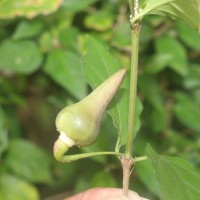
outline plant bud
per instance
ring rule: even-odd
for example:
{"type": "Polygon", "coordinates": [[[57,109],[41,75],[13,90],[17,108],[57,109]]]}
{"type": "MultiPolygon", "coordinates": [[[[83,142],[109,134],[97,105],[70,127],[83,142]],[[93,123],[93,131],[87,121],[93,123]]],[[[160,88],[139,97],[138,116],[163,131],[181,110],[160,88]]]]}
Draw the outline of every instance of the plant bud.
{"type": "Polygon", "coordinates": [[[117,91],[121,83],[126,72],[126,69],[121,69],[113,75],[106,80],[99,86],[90,94],[79,102],[72,105],[68,106],[61,110],[57,116],[56,121],[56,127],[60,134],[58,139],[55,144],[54,151],[54,155],[56,150],[57,154],[60,148],[58,147],[61,139],[61,145],[65,144],[66,152],[71,146],[76,145],[80,147],[90,146],[96,139],[98,135],[101,121],[103,115],[109,103],[117,91]]]}

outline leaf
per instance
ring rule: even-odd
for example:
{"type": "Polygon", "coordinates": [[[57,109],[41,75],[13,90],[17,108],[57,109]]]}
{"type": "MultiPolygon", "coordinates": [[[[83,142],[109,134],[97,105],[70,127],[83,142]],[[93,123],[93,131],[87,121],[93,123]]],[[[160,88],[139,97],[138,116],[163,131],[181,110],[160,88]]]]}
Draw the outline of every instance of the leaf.
{"type": "Polygon", "coordinates": [[[35,43],[31,41],[19,41],[5,40],[0,46],[0,70],[11,70],[12,72],[19,73],[29,74],[35,71],[39,68],[42,61],[42,57],[41,53],[35,43]]]}
{"type": "Polygon", "coordinates": [[[137,174],[144,185],[151,191],[158,196],[159,196],[159,190],[156,178],[154,172],[153,174],[153,170],[152,165],[150,160],[146,160],[142,162],[137,162],[134,168],[135,174],[137,174]]]}
{"type": "Polygon", "coordinates": [[[160,1],[152,0],[147,0],[145,5],[137,16],[132,19],[132,23],[138,19],[143,17],[148,14],[153,14],[170,16],[174,19],[180,19],[184,21],[194,28],[200,31],[200,4],[199,0],[158,0],[160,1]]]}
{"type": "Polygon", "coordinates": [[[41,31],[43,27],[43,23],[42,22],[37,20],[38,21],[26,21],[24,20],[20,22],[17,27],[12,37],[14,38],[12,39],[19,39],[30,38],[37,35],[41,31]]]}
{"type": "Polygon", "coordinates": [[[62,2],[62,0],[42,0],[38,1],[22,0],[16,0],[12,1],[8,0],[3,0],[5,1],[0,1],[0,19],[9,19],[14,18],[18,16],[30,18],[32,18],[40,14],[46,15],[51,13],[58,9],[62,2]]]}
{"type": "Polygon", "coordinates": [[[159,155],[148,145],[146,149],[147,156],[148,156],[152,163],[157,180],[158,183],[160,188],[161,194],[161,199],[164,200],[174,199],[179,200],[199,200],[200,192],[200,175],[198,171],[187,161],[179,158],[174,157],[162,156],[159,155]]]}
{"type": "MultiPolygon", "coordinates": [[[[88,37],[87,48],[87,55],[83,59],[83,72],[85,77],[87,81],[94,89],[99,85],[106,79],[121,68],[120,63],[111,55],[106,47],[101,43],[92,37],[88,37]]],[[[116,128],[118,129],[119,133],[120,144],[123,145],[126,143],[127,126],[128,120],[128,106],[129,84],[129,72],[127,72],[126,76],[119,90],[113,99],[110,106],[109,105],[108,111],[112,118],[113,118],[113,122],[116,128]]],[[[141,112],[142,108],[141,104],[138,99],[137,104],[136,113],[135,132],[138,131],[140,124],[139,116],[141,112]]]]}
{"type": "Polygon", "coordinates": [[[63,7],[64,7],[70,11],[77,12],[78,12],[87,8],[89,5],[93,4],[99,0],[83,0],[85,1],[81,0],[64,0],[63,7]]]}
{"type": "Polygon", "coordinates": [[[166,57],[167,57],[168,61],[167,66],[168,66],[174,71],[178,73],[179,75],[184,76],[188,74],[188,67],[187,54],[185,49],[183,45],[172,37],[165,35],[164,36],[157,38],[157,40],[155,41],[156,53],[157,51],[158,55],[162,55],[166,57]]]}
{"type": "Polygon", "coordinates": [[[38,147],[27,141],[18,139],[14,139],[16,140],[12,140],[9,144],[9,147],[7,153],[7,157],[6,155],[4,166],[5,164],[6,168],[18,175],[19,175],[28,180],[32,182],[39,183],[50,183],[52,180],[50,167],[51,161],[50,163],[50,158],[47,153],[43,151],[38,147]]]}
{"type": "Polygon", "coordinates": [[[161,53],[161,54],[158,53],[154,55],[150,57],[149,57],[148,61],[145,65],[145,72],[149,73],[150,74],[154,74],[158,73],[166,68],[170,62],[173,58],[174,56],[170,54],[161,53]]]}
{"type": "Polygon", "coordinates": [[[1,174],[0,177],[0,199],[3,200],[39,200],[39,194],[36,188],[30,184],[16,177],[12,176],[8,174],[1,174]]]}
{"type": "Polygon", "coordinates": [[[190,67],[190,69],[187,77],[185,77],[183,85],[186,86],[184,87],[188,89],[192,89],[199,88],[200,86],[200,65],[196,64],[192,64],[188,67],[190,67]]]}
{"type": "Polygon", "coordinates": [[[5,115],[2,108],[1,107],[0,105],[0,161],[1,159],[1,154],[7,149],[8,145],[8,135],[6,126],[6,122],[5,115]]]}
{"type": "Polygon", "coordinates": [[[44,67],[44,70],[51,78],[65,89],[70,92],[73,96],[79,99],[85,97],[86,93],[86,83],[82,75],[80,59],[78,55],[69,51],[66,51],[56,50],[51,52],[48,56],[47,61],[44,67]]]}
{"type": "Polygon", "coordinates": [[[199,121],[200,117],[200,110],[199,106],[189,95],[182,93],[177,93],[174,95],[175,97],[176,102],[173,109],[175,115],[178,119],[181,122],[188,127],[198,132],[200,132],[200,125],[199,121]]]}
{"type": "Polygon", "coordinates": [[[102,10],[95,12],[92,14],[87,16],[84,21],[86,27],[94,29],[98,31],[105,31],[112,27],[113,23],[113,16],[112,16],[110,11],[105,9],[103,10],[102,10]]]}
{"type": "Polygon", "coordinates": [[[178,34],[179,36],[186,45],[192,48],[198,50],[196,51],[200,51],[200,34],[193,29],[191,27],[184,23],[180,21],[176,23],[176,27],[178,31],[178,34]]]}

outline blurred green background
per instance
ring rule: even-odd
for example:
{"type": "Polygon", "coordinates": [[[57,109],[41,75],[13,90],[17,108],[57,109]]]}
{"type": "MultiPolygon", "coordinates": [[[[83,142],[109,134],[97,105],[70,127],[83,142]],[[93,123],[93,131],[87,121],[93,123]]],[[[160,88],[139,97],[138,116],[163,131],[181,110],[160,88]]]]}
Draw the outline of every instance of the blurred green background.
{"type": "MultiPolygon", "coordinates": [[[[59,9],[48,15],[39,15],[42,11],[35,8],[31,15],[26,13],[21,17],[16,17],[17,9],[6,19],[1,16],[0,27],[0,200],[34,200],[43,199],[56,194],[66,192],[70,194],[79,192],[92,187],[122,187],[122,171],[120,162],[116,158],[108,156],[97,157],[64,164],[55,161],[52,152],[54,142],[58,136],[55,127],[55,118],[60,109],[67,105],[76,102],[88,94],[91,90],[82,76],[81,67],[81,58],[86,52],[86,39],[89,34],[108,45],[113,55],[121,62],[122,66],[130,66],[130,48],[131,42],[130,33],[128,1],[123,0],[65,0],[59,9]],[[34,12],[35,17],[30,18],[34,12]]],[[[142,120],[142,126],[134,144],[134,156],[143,155],[146,144],[150,143],[160,154],[181,156],[189,160],[200,169],[200,43],[200,35],[184,23],[163,17],[147,16],[143,21],[140,39],[139,74],[138,81],[138,94],[143,104],[142,120]]],[[[158,200],[158,190],[150,163],[145,160],[134,167],[130,183],[130,188],[151,199],[158,200]]],[[[117,130],[113,127],[111,118],[106,114],[102,123],[99,139],[90,147],[81,149],[75,148],[68,153],[110,150],[114,149],[117,137],[117,130]]]]}

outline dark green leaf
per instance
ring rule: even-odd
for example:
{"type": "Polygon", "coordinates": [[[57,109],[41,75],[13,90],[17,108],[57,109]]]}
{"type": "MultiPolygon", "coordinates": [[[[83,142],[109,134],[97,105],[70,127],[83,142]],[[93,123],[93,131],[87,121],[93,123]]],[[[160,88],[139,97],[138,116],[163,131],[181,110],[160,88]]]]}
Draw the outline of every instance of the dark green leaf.
{"type": "Polygon", "coordinates": [[[168,65],[173,58],[173,55],[171,54],[165,53],[167,54],[162,53],[160,54],[158,53],[150,57],[149,58],[146,64],[145,65],[145,72],[149,73],[150,74],[154,74],[158,73],[168,66],[168,65]]]}
{"type": "Polygon", "coordinates": [[[163,102],[161,92],[157,82],[156,81],[154,77],[147,74],[140,74],[142,75],[138,76],[138,85],[141,91],[149,103],[157,109],[158,111],[162,109],[163,105],[163,102]]]}
{"type": "Polygon", "coordinates": [[[21,16],[25,17],[32,18],[39,14],[45,14],[45,15],[53,12],[61,5],[62,1],[60,0],[44,0],[38,1],[20,0],[11,1],[9,0],[3,0],[5,1],[0,1],[0,18],[2,19],[6,19],[13,18],[17,16],[21,16]]]}
{"type": "Polygon", "coordinates": [[[7,174],[2,174],[4,175],[0,175],[0,199],[3,200],[39,200],[39,194],[36,188],[30,184],[26,182],[25,181],[15,177],[7,174]]]}
{"type": "Polygon", "coordinates": [[[1,159],[1,154],[7,149],[8,145],[8,136],[7,132],[6,123],[5,115],[2,108],[1,107],[0,105],[0,161],[1,159]]]}
{"type": "Polygon", "coordinates": [[[198,50],[196,51],[200,51],[200,34],[193,29],[189,26],[186,24],[182,22],[177,22],[176,25],[180,37],[183,41],[187,45],[192,48],[198,50]]]}
{"type": "MultiPolygon", "coordinates": [[[[83,59],[83,68],[84,74],[89,84],[94,88],[95,88],[107,78],[120,69],[122,69],[118,61],[111,55],[106,47],[100,42],[93,38],[89,37],[87,44],[87,55],[83,59]]],[[[108,110],[109,114],[113,117],[115,127],[119,130],[120,145],[126,144],[127,125],[128,119],[128,112],[129,78],[129,73],[127,73],[125,78],[118,92],[115,96],[108,110]]],[[[142,105],[138,103],[137,106],[138,107],[136,113],[136,119],[138,119],[142,109],[142,105]]],[[[138,126],[139,118],[136,122],[135,128],[138,129],[139,125],[138,126]]]]}
{"type": "Polygon", "coordinates": [[[174,71],[183,76],[187,75],[188,71],[188,69],[187,64],[188,66],[187,60],[187,56],[186,51],[183,45],[176,40],[172,37],[167,36],[163,36],[156,39],[156,50],[159,55],[167,56],[169,60],[168,61],[168,66],[174,71]]]}
{"type": "Polygon", "coordinates": [[[199,200],[200,194],[200,175],[198,171],[187,161],[179,158],[173,157],[161,156],[159,155],[148,145],[146,149],[146,152],[153,165],[154,172],[156,176],[160,189],[161,193],[161,199],[164,200],[173,200],[171,199],[178,200],[199,200]]]}
{"type": "Polygon", "coordinates": [[[199,88],[200,86],[200,65],[198,65],[192,64],[191,66],[190,64],[190,69],[187,77],[185,77],[183,85],[186,87],[184,88],[190,89],[199,88]]]}
{"type": "Polygon", "coordinates": [[[199,105],[195,102],[193,98],[190,97],[190,96],[183,93],[176,93],[175,95],[176,103],[173,109],[176,117],[185,125],[198,132],[200,132],[200,125],[199,121],[200,117],[200,110],[199,105]]]}
{"type": "Polygon", "coordinates": [[[12,140],[9,144],[7,155],[5,159],[5,166],[11,171],[25,178],[30,181],[40,183],[50,183],[52,180],[50,172],[50,165],[51,163],[49,155],[38,147],[27,141],[23,140],[15,139],[17,140],[12,140]]]}
{"type": "Polygon", "coordinates": [[[68,91],[75,97],[79,99],[83,98],[86,94],[86,83],[82,75],[81,68],[80,57],[76,54],[69,51],[67,51],[55,50],[48,55],[47,61],[44,68],[45,72],[55,81],[64,88],[68,91]]]}
{"type": "Polygon", "coordinates": [[[5,40],[0,46],[0,70],[9,70],[13,72],[29,74],[35,71],[39,68],[42,61],[42,57],[41,53],[35,43],[31,41],[19,41],[5,40]]]}

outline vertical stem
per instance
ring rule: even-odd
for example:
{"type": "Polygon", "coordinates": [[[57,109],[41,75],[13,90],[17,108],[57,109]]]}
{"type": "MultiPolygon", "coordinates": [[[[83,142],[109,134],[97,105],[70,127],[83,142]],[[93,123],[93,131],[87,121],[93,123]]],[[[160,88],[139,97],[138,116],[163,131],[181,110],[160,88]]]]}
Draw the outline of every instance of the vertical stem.
{"type": "Polygon", "coordinates": [[[137,80],[138,62],[139,43],[140,24],[137,22],[133,25],[132,26],[131,35],[132,39],[131,56],[131,65],[130,84],[129,103],[128,123],[128,128],[127,141],[125,154],[127,158],[132,156],[132,150],[134,134],[135,115],[136,110],[136,106],[137,88],[137,80]]]}
{"type": "MultiPolygon", "coordinates": [[[[134,163],[133,159],[132,154],[133,139],[135,134],[134,132],[135,118],[136,107],[137,87],[137,79],[138,65],[139,45],[139,37],[141,25],[140,26],[140,21],[137,21],[133,23],[135,24],[131,24],[131,29],[132,27],[131,34],[132,41],[131,50],[131,67],[130,82],[129,103],[128,124],[127,140],[125,152],[124,156],[121,159],[121,161],[123,169],[123,194],[128,197],[129,183],[130,176],[131,174],[131,170],[134,163]]],[[[136,16],[139,12],[139,0],[134,0],[134,4],[133,5],[133,0],[129,0],[130,9],[132,17],[136,16]]]]}

